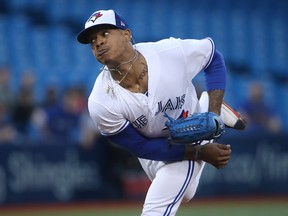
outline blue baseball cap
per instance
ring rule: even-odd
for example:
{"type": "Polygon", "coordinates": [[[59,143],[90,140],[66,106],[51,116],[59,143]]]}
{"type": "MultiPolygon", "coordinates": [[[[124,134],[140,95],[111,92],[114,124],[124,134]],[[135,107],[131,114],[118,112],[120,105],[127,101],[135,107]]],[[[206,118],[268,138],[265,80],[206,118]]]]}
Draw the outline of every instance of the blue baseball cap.
{"type": "Polygon", "coordinates": [[[91,32],[92,29],[98,28],[100,29],[105,27],[109,27],[116,28],[124,30],[129,29],[128,25],[124,19],[117,13],[113,10],[100,10],[95,12],[94,12],[88,19],[85,24],[85,28],[78,34],[77,38],[78,42],[84,44],[88,44],[89,42],[89,36],[91,32]]]}

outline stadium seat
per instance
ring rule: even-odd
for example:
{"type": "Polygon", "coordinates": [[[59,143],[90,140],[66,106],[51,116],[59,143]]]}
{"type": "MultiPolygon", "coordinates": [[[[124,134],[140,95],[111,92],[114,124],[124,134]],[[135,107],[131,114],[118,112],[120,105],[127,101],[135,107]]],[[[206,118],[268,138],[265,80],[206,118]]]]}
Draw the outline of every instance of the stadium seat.
{"type": "MultiPolygon", "coordinates": [[[[194,0],[181,0],[168,2],[164,0],[132,1],[115,1],[99,0],[95,1],[83,0],[5,0],[6,8],[0,16],[0,65],[10,64],[13,74],[13,85],[17,86],[21,73],[28,68],[32,68],[39,79],[39,85],[44,88],[49,82],[64,86],[74,82],[88,82],[88,88],[92,88],[94,80],[99,73],[101,65],[96,62],[88,46],[82,46],[75,40],[77,32],[83,25],[89,15],[97,9],[115,9],[126,18],[132,31],[135,42],[154,41],[171,36],[185,38],[194,38],[198,39],[209,36],[213,38],[217,47],[223,54],[226,60],[237,65],[243,65],[251,70],[244,77],[229,70],[227,93],[226,97],[236,103],[245,99],[247,87],[250,80],[256,77],[262,81],[268,92],[267,100],[271,101],[278,91],[273,80],[280,80],[282,86],[288,76],[288,44],[287,40],[288,28],[287,2],[267,0],[261,1],[253,1],[249,0],[237,1],[223,0],[219,1],[211,0],[200,1],[194,0]],[[44,22],[38,22],[39,14],[43,17],[44,22]]],[[[281,116],[287,115],[288,106],[286,103],[283,109],[281,106],[281,116]]],[[[287,97],[284,92],[288,88],[280,88],[281,95],[287,97]]]]}
{"type": "Polygon", "coordinates": [[[14,12],[20,12],[25,10],[29,4],[29,0],[8,0],[10,1],[6,1],[7,6],[9,9],[10,10],[14,12]]]}

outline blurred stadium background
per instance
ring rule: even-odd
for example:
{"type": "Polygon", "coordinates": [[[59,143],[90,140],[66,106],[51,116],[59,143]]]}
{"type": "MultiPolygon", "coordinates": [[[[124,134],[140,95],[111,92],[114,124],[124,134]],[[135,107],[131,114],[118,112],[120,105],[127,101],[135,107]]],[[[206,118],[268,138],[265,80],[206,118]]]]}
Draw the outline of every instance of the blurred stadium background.
{"type": "MultiPolygon", "coordinates": [[[[222,141],[233,143],[233,157],[229,166],[219,172],[207,165],[196,198],[254,196],[283,197],[287,202],[288,188],[288,149],[287,145],[288,119],[288,2],[284,0],[244,0],[240,1],[226,0],[132,0],[0,0],[0,170],[0,215],[1,207],[26,204],[60,203],[120,200],[133,200],[142,201],[149,184],[136,159],[114,146],[107,144],[105,140],[99,136],[87,114],[86,101],[101,67],[94,59],[89,47],[78,44],[75,37],[83,27],[88,16],[98,9],[116,9],[128,22],[136,42],[153,41],[168,37],[197,38],[211,37],[218,48],[224,55],[228,70],[228,83],[225,100],[245,115],[249,121],[248,130],[243,132],[228,131],[222,141]],[[255,104],[257,95],[260,102],[255,104]]],[[[203,89],[202,83],[203,79],[201,73],[194,81],[199,90],[203,89]]]]}

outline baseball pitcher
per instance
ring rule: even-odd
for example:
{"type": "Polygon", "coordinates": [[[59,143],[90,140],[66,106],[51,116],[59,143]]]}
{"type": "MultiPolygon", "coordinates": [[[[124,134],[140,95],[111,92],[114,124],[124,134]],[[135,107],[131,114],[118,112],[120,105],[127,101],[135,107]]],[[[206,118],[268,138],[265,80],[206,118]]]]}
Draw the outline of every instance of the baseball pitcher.
{"type": "Polygon", "coordinates": [[[222,55],[215,47],[213,40],[209,37],[201,40],[168,38],[155,42],[133,43],[132,34],[126,21],[114,10],[100,10],[92,14],[85,23],[85,27],[78,35],[77,40],[83,44],[90,44],[94,56],[103,66],[90,95],[88,105],[90,114],[102,134],[112,142],[126,149],[138,158],[144,170],[152,182],[146,197],[141,216],[175,215],[181,203],[192,199],[198,186],[199,180],[206,161],[219,169],[229,162],[231,152],[230,145],[217,143],[214,141],[225,132],[225,127],[243,128],[243,123],[238,113],[223,103],[224,92],[226,84],[226,69],[222,55]],[[206,90],[201,97],[198,101],[195,88],[192,83],[193,78],[202,71],[205,75],[206,90]]]}

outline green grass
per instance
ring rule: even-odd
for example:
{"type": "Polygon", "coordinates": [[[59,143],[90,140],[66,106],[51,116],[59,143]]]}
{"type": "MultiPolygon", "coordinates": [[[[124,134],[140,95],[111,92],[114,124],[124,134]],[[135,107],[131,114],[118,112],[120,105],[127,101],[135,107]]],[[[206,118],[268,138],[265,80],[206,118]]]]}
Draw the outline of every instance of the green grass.
{"type": "Polygon", "coordinates": [[[179,213],[177,214],[180,216],[197,215],[202,216],[224,216],[228,215],[239,216],[282,216],[286,215],[288,216],[288,203],[284,204],[285,203],[279,204],[265,204],[261,205],[249,204],[228,204],[229,205],[225,205],[221,204],[220,206],[216,206],[214,205],[210,207],[209,204],[204,208],[203,207],[185,208],[180,209],[179,213]]]}
{"type": "MultiPolygon", "coordinates": [[[[210,201],[190,203],[182,206],[178,212],[177,216],[190,216],[194,215],[205,216],[224,216],[228,215],[239,216],[284,216],[288,215],[288,201],[287,200],[269,201],[254,201],[228,201],[230,200],[222,201],[210,201]]],[[[103,206],[96,206],[94,207],[90,205],[88,207],[84,206],[76,206],[70,205],[63,208],[59,207],[55,208],[44,207],[38,208],[32,208],[30,209],[26,207],[25,209],[18,208],[14,211],[12,207],[8,210],[7,209],[3,211],[0,208],[0,215],[3,216],[116,216],[140,216],[141,212],[141,204],[137,205],[134,204],[130,205],[126,204],[122,206],[121,204],[115,205],[106,204],[103,206]]]]}
{"type": "Polygon", "coordinates": [[[57,212],[53,211],[49,212],[45,212],[39,211],[31,213],[11,213],[3,214],[3,215],[4,216],[116,216],[114,215],[121,216],[134,216],[138,215],[140,216],[140,210],[138,211],[134,210],[130,210],[126,209],[126,210],[121,209],[121,210],[100,211],[94,210],[95,211],[90,210],[86,211],[85,210],[67,211],[59,211],[57,212]]]}

